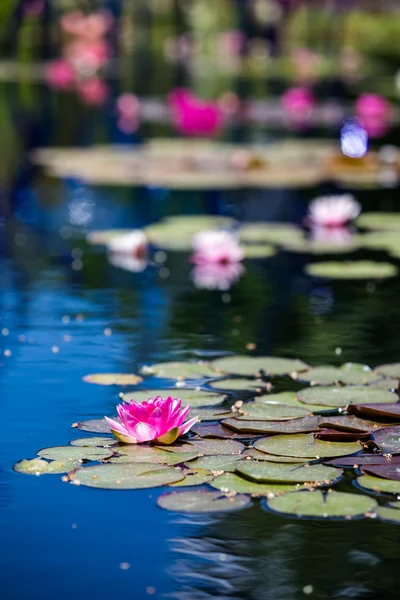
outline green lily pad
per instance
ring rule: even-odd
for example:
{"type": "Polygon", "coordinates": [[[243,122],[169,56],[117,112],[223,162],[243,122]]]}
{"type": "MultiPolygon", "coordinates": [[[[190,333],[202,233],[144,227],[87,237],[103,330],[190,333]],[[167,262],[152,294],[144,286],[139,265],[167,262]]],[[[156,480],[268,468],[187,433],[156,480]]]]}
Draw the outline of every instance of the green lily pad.
{"type": "Polygon", "coordinates": [[[254,444],[255,448],[266,453],[284,456],[289,456],[309,458],[317,458],[332,457],[353,454],[361,449],[359,442],[348,442],[344,443],[336,442],[327,442],[316,439],[312,434],[297,434],[295,435],[278,435],[257,440],[254,444]]]}
{"type": "Polygon", "coordinates": [[[377,516],[380,520],[390,522],[396,523],[400,523],[400,511],[394,508],[387,506],[378,506],[375,512],[377,516]]]}
{"type": "MultiPolygon", "coordinates": [[[[178,251],[191,251],[193,236],[198,232],[204,230],[212,230],[230,227],[234,226],[234,220],[228,217],[207,215],[175,215],[167,217],[159,222],[150,225],[144,228],[144,232],[152,244],[171,250],[178,251]]],[[[188,183],[190,188],[195,182],[192,172],[188,183]]],[[[204,172],[199,174],[200,179],[204,177],[204,172]]],[[[183,170],[180,177],[184,176],[183,170]]]]}
{"type": "Polygon", "coordinates": [[[189,468],[181,471],[184,475],[184,479],[181,480],[175,483],[170,484],[170,487],[180,487],[197,486],[202,485],[209,482],[213,480],[215,476],[208,470],[200,468],[194,469],[189,468]]]}
{"type": "Polygon", "coordinates": [[[263,372],[269,375],[273,375],[277,376],[306,370],[310,367],[303,362],[297,359],[290,359],[265,356],[261,357],[256,357],[245,355],[234,355],[214,360],[211,364],[214,369],[220,372],[228,373],[232,373],[240,375],[251,375],[256,376],[263,372]]]}
{"type": "Polygon", "coordinates": [[[300,464],[304,465],[309,463],[309,459],[290,457],[281,456],[269,454],[260,451],[254,448],[247,448],[242,454],[242,458],[248,460],[248,457],[258,461],[267,461],[271,462],[282,463],[300,464]]]}
{"type": "Polygon", "coordinates": [[[71,446],[88,447],[104,447],[115,446],[116,442],[115,438],[111,437],[99,437],[94,437],[81,438],[70,441],[71,446]]]}
{"type": "Polygon", "coordinates": [[[248,439],[252,437],[251,435],[234,432],[220,423],[201,423],[192,427],[191,431],[202,438],[232,439],[248,439]]]}
{"type": "Polygon", "coordinates": [[[310,410],[304,407],[303,408],[295,406],[288,406],[281,404],[265,404],[255,402],[251,403],[247,403],[243,404],[239,411],[239,415],[235,419],[243,420],[264,421],[287,420],[308,416],[310,414],[310,410]]]}
{"type": "Polygon", "coordinates": [[[267,244],[254,244],[252,245],[248,245],[244,246],[244,250],[245,258],[248,259],[267,258],[271,257],[275,255],[277,251],[275,247],[271,245],[267,244]]]}
{"type": "Polygon", "coordinates": [[[138,489],[158,487],[170,484],[184,479],[184,475],[179,468],[148,463],[134,464],[130,463],[128,464],[104,464],[96,466],[83,468],[76,472],[74,479],[71,481],[76,485],[84,485],[90,487],[105,489],[138,489]]]}
{"type": "Polygon", "coordinates": [[[240,240],[245,243],[269,243],[281,245],[297,241],[301,242],[303,239],[303,231],[298,227],[289,223],[259,223],[251,223],[243,225],[239,232],[240,240]]]}
{"type": "Polygon", "coordinates": [[[390,427],[385,427],[374,432],[373,437],[374,441],[379,448],[383,453],[396,454],[400,454],[400,426],[394,426],[390,427]]]}
{"type": "Polygon", "coordinates": [[[238,455],[245,449],[244,445],[238,441],[225,439],[223,440],[213,439],[192,438],[186,442],[182,444],[178,442],[174,444],[165,447],[165,452],[197,452],[204,455],[238,455]]]}
{"type": "Polygon", "coordinates": [[[242,433],[257,434],[264,434],[268,433],[272,434],[279,433],[305,433],[317,431],[319,427],[319,418],[315,416],[310,416],[308,417],[292,419],[287,421],[269,421],[243,420],[235,418],[232,418],[222,421],[222,424],[234,430],[242,433]]]}
{"type": "Polygon", "coordinates": [[[362,214],[358,217],[356,222],[357,226],[362,228],[369,229],[383,230],[396,231],[400,231],[400,213],[380,212],[368,212],[362,214]]]}
{"type": "Polygon", "coordinates": [[[361,517],[367,515],[375,510],[376,504],[374,500],[365,496],[334,491],[329,493],[325,493],[319,490],[288,494],[282,497],[271,498],[266,501],[266,506],[271,510],[277,513],[299,517],[339,518],[340,517],[347,519],[361,517]]]}
{"type": "Polygon", "coordinates": [[[81,460],[98,461],[111,456],[113,452],[113,448],[91,447],[67,446],[60,446],[56,447],[51,447],[40,450],[38,453],[39,457],[57,461],[76,461],[81,460]]]}
{"type": "MultiPolygon", "coordinates": [[[[308,382],[312,385],[322,385],[333,384],[339,382],[349,385],[364,385],[379,379],[379,376],[371,370],[368,366],[355,363],[345,363],[338,368],[328,365],[311,368],[308,372],[299,374],[298,380],[308,382]]],[[[322,401],[317,403],[324,404],[322,401]]],[[[300,399],[299,393],[297,396],[300,399]]]]}
{"type": "Polygon", "coordinates": [[[247,480],[233,473],[225,473],[216,477],[210,484],[211,486],[224,492],[234,492],[241,493],[264,496],[268,496],[278,494],[283,494],[295,491],[305,486],[299,484],[295,485],[287,484],[272,484],[258,483],[247,480]]]}
{"type": "Polygon", "coordinates": [[[393,378],[397,380],[400,379],[400,362],[396,362],[396,363],[385,364],[378,366],[375,370],[380,374],[386,377],[393,378]]]}
{"type": "Polygon", "coordinates": [[[217,408],[213,409],[195,408],[190,410],[188,418],[192,418],[197,416],[199,422],[208,421],[216,421],[231,417],[238,414],[222,407],[219,409],[217,408]]]}
{"type": "Polygon", "coordinates": [[[86,237],[86,241],[91,245],[107,245],[113,238],[131,233],[132,229],[111,229],[107,230],[97,230],[89,232],[86,237]]]}
{"type": "Polygon", "coordinates": [[[14,470],[20,473],[32,475],[57,474],[66,473],[74,469],[77,463],[72,460],[56,460],[49,462],[40,458],[36,458],[29,460],[22,460],[14,465],[14,470]]]}
{"type": "Polygon", "coordinates": [[[112,385],[135,385],[143,381],[143,378],[137,375],[133,374],[122,374],[116,373],[112,374],[108,373],[101,373],[97,374],[91,374],[83,377],[84,382],[95,384],[107,386],[112,385]]]}
{"type": "Polygon", "coordinates": [[[266,382],[259,380],[239,378],[227,378],[211,382],[207,385],[213,389],[230,392],[243,391],[262,392],[266,387],[266,382]]]}
{"type": "Polygon", "coordinates": [[[202,379],[208,377],[215,377],[215,371],[211,369],[209,363],[201,361],[196,362],[171,362],[159,363],[148,366],[144,366],[139,372],[143,375],[153,375],[154,377],[161,378],[182,380],[189,379],[202,379]]]}
{"type": "Polygon", "coordinates": [[[308,482],[312,483],[327,484],[337,480],[341,476],[342,472],[332,467],[328,467],[320,464],[310,465],[288,464],[263,461],[258,462],[254,461],[241,461],[236,466],[236,471],[241,475],[247,478],[260,482],[295,483],[304,483],[308,482]]]}
{"type": "MultiPolygon", "coordinates": [[[[111,430],[106,420],[104,418],[100,419],[92,419],[79,422],[72,426],[75,427],[82,431],[93,433],[111,433],[111,430]]],[[[114,438],[109,438],[112,439],[114,438]]]]}
{"type": "MultiPolygon", "coordinates": [[[[347,386],[343,387],[333,386],[318,386],[300,390],[297,394],[298,401],[308,405],[317,405],[333,408],[343,408],[349,405],[372,403],[382,404],[386,403],[391,404],[396,401],[397,396],[388,390],[380,390],[375,388],[355,386],[347,386]]],[[[314,410],[312,406],[310,406],[310,410],[314,410]]]]}
{"type": "Polygon", "coordinates": [[[332,261],[330,262],[323,262],[306,265],[305,270],[307,274],[315,277],[319,277],[339,279],[381,279],[396,276],[398,271],[397,267],[389,263],[368,261],[338,262],[332,261]]]}
{"type": "Polygon", "coordinates": [[[121,395],[123,401],[130,403],[132,400],[138,403],[149,400],[149,398],[155,398],[159,396],[163,398],[173,397],[181,400],[183,406],[190,404],[192,408],[203,406],[212,406],[220,404],[224,401],[224,397],[222,395],[209,393],[190,389],[174,388],[173,389],[153,390],[142,390],[134,392],[129,392],[121,395]]]}
{"type": "Polygon", "coordinates": [[[400,481],[393,481],[370,475],[363,475],[360,477],[358,477],[356,483],[359,488],[366,491],[377,493],[387,493],[396,495],[400,495],[400,481]]]}
{"type": "Polygon", "coordinates": [[[114,449],[120,454],[112,457],[107,462],[118,464],[131,463],[150,463],[159,464],[176,465],[198,457],[198,452],[191,447],[191,452],[171,452],[152,446],[131,444],[133,445],[121,445],[114,449]]]}
{"type": "Polygon", "coordinates": [[[234,472],[236,463],[242,459],[241,455],[237,456],[233,456],[219,455],[214,456],[202,456],[197,458],[189,463],[185,463],[187,467],[197,470],[198,469],[204,469],[210,471],[223,471],[234,472]]]}
{"type": "Polygon", "coordinates": [[[219,492],[214,492],[206,490],[200,490],[191,492],[181,492],[164,494],[157,499],[157,504],[164,509],[177,512],[201,513],[227,512],[239,510],[247,507],[251,504],[251,500],[248,496],[242,495],[236,495],[231,497],[227,497],[219,492]]]}
{"type": "MultiPolygon", "coordinates": [[[[396,390],[398,389],[399,383],[398,379],[392,378],[383,378],[376,381],[370,382],[368,385],[377,389],[396,390]]],[[[399,379],[400,377],[400,372],[399,374],[399,379]]]]}

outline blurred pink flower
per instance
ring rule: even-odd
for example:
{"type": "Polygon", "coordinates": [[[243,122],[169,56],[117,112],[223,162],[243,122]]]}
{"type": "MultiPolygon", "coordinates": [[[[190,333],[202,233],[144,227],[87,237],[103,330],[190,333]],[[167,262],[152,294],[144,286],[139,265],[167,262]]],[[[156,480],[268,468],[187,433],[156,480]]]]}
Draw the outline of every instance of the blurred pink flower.
{"type": "Polygon", "coordinates": [[[119,441],[129,444],[138,444],[155,440],[160,443],[171,444],[180,436],[186,434],[197,421],[198,417],[185,421],[191,406],[181,408],[181,399],[169,397],[165,398],[159,397],[138,403],[133,400],[128,404],[124,403],[116,407],[121,422],[105,417],[113,434],[119,441]]]}
{"type": "Polygon", "coordinates": [[[192,243],[194,252],[191,258],[192,262],[198,265],[217,264],[224,265],[237,263],[244,259],[244,252],[235,235],[227,231],[200,231],[194,237],[192,243]]]}
{"type": "Polygon", "coordinates": [[[313,200],[310,204],[308,214],[306,221],[310,226],[314,226],[328,228],[341,228],[348,223],[356,218],[361,213],[361,206],[351,194],[343,194],[341,195],[320,197],[313,200]]]}
{"type": "Polygon", "coordinates": [[[304,87],[289,88],[281,97],[281,105],[287,116],[290,125],[296,128],[301,128],[310,124],[316,104],[314,96],[310,90],[304,87]]]}
{"type": "Polygon", "coordinates": [[[372,93],[365,93],[360,95],[355,104],[356,115],[360,118],[367,132],[370,137],[379,137],[385,134],[389,127],[392,109],[391,110],[391,105],[383,96],[372,93]]]}
{"type": "Polygon", "coordinates": [[[93,75],[108,62],[111,56],[111,49],[107,41],[104,40],[90,41],[78,39],[65,44],[63,53],[65,57],[79,74],[84,76],[93,75]]]}
{"type": "Polygon", "coordinates": [[[105,35],[111,27],[113,23],[112,15],[107,12],[92,13],[87,15],[80,11],[73,11],[63,16],[60,21],[62,30],[67,34],[87,39],[88,40],[97,40],[105,35]]]}
{"type": "Polygon", "coordinates": [[[67,60],[63,59],[53,60],[46,68],[45,75],[46,80],[50,87],[57,89],[65,90],[70,89],[75,82],[76,75],[74,70],[67,60]]]}
{"type": "Polygon", "coordinates": [[[140,101],[133,93],[122,93],[117,100],[116,106],[119,117],[118,124],[119,129],[125,133],[133,133],[138,129],[140,121],[140,101]]]}
{"type": "Polygon", "coordinates": [[[148,252],[148,241],[145,234],[142,230],[134,230],[129,233],[118,235],[110,239],[107,245],[108,251],[112,254],[128,256],[136,259],[137,260],[146,260],[148,252]]]}
{"type": "Polygon", "coordinates": [[[196,264],[192,271],[191,275],[195,286],[199,289],[217,290],[224,291],[228,290],[240,277],[244,273],[245,269],[241,263],[237,262],[233,263],[214,263],[196,264]]]}
{"type": "Polygon", "coordinates": [[[171,110],[173,123],[180,133],[187,136],[200,137],[212,137],[218,135],[223,125],[223,114],[217,103],[209,102],[199,99],[188,90],[181,88],[177,88],[170,93],[168,99],[169,105],[171,110]]]}
{"type": "Polygon", "coordinates": [[[103,80],[96,76],[92,76],[79,82],[77,88],[80,96],[83,101],[87,104],[91,105],[100,106],[106,102],[109,96],[109,89],[107,84],[103,80]]]}
{"type": "Polygon", "coordinates": [[[311,240],[314,242],[326,244],[339,247],[348,245],[351,243],[353,236],[353,232],[349,227],[341,226],[334,227],[324,226],[315,226],[311,228],[311,240]]]}

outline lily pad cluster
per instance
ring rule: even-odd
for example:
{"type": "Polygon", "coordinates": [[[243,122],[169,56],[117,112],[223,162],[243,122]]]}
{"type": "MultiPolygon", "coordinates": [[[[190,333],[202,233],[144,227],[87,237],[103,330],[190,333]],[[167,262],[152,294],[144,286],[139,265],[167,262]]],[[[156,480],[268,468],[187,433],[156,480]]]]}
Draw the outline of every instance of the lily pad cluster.
{"type": "MultiPolygon", "coordinates": [[[[73,424],[87,436],[77,437],[67,445],[41,449],[35,458],[20,461],[14,466],[16,472],[33,475],[63,474],[63,481],[72,485],[111,490],[128,490],[163,487],[157,502],[162,509],[180,512],[218,512],[244,509],[261,497],[264,509],[289,517],[327,519],[377,518],[395,523],[400,522],[400,405],[397,389],[400,381],[400,363],[381,365],[373,369],[366,365],[347,363],[339,367],[328,365],[313,367],[296,358],[230,355],[210,362],[167,362],[143,366],[140,376],[107,374],[107,385],[131,387],[120,394],[121,400],[139,402],[159,395],[180,397],[183,404],[190,404],[192,413],[200,416],[191,433],[170,444],[120,444],[112,437],[106,419],[97,419],[73,424]],[[277,383],[287,391],[276,393],[273,388],[277,383]],[[131,389],[135,381],[140,382],[140,389],[131,389]],[[160,379],[168,386],[161,388],[160,379]]],[[[92,374],[84,381],[104,385],[105,378],[92,374]]]]}

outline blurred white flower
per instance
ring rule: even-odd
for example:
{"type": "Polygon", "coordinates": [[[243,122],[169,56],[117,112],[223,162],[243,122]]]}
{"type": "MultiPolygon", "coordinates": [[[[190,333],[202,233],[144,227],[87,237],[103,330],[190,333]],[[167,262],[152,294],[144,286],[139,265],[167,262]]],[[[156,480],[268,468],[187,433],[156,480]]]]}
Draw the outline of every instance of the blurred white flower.
{"type": "Polygon", "coordinates": [[[322,226],[328,228],[341,227],[353,220],[361,213],[361,206],[350,193],[340,195],[319,197],[310,202],[308,214],[306,221],[310,226],[322,226]]]}

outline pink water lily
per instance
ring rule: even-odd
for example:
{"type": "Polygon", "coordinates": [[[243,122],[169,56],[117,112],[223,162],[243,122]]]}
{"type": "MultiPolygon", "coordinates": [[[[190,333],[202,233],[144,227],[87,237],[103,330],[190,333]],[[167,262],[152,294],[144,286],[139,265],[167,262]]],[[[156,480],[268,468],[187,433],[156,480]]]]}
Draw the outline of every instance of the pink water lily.
{"type": "Polygon", "coordinates": [[[237,237],[232,233],[228,231],[211,230],[209,231],[200,231],[194,237],[192,242],[194,253],[191,258],[192,262],[198,265],[215,264],[225,265],[238,263],[244,259],[244,252],[238,241],[237,237]]]}
{"type": "Polygon", "coordinates": [[[307,126],[311,123],[316,104],[315,98],[312,92],[307,87],[295,87],[287,90],[281,97],[281,105],[286,115],[289,125],[297,129],[301,129],[307,126]]]}
{"type": "Polygon", "coordinates": [[[382,137],[387,131],[390,124],[392,109],[390,104],[382,95],[371,93],[364,93],[357,99],[355,107],[357,116],[360,118],[367,132],[370,137],[382,137]]]}
{"type": "Polygon", "coordinates": [[[216,137],[220,132],[223,125],[223,114],[217,102],[207,101],[198,98],[189,90],[178,88],[169,93],[168,101],[172,116],[173,123],[177,130],[183,135],[190,137],[216,137]]]}
{"type": "Polygon", "coordinates": [[[350,193],[341,195],[320,197],[315,199],[310,203],[308,215],[306,219],[307,224],[313,226],[321,226],[330,228],[341,227],[345,225],[356,218],[361,211],[361,206],[350,193]]]}
{"type": "Polygon", "coordinates": [[[105,417],[114,436],[120,441],[127,444],[137,444],[153,441],[165,444],[171,444],[180,436],[186,434],[197,421],[198,417],[185,421],[191,406],[181,407],[181,399],[171,397],[163,398],[159,396],[137,404],[133,399],[129,404],[123,403],[116,407],[121,422],[105,417]]]}

